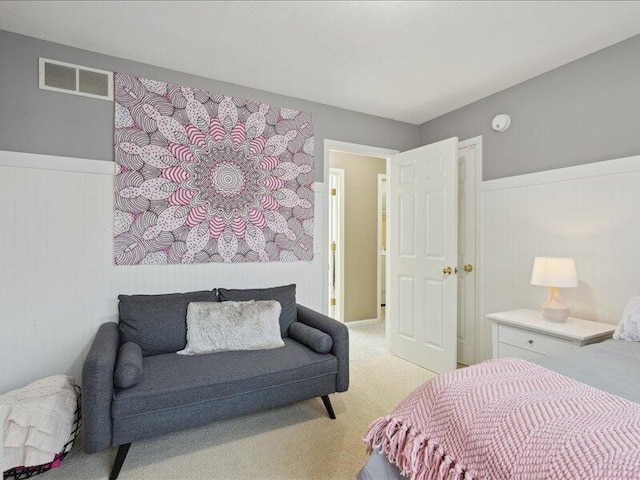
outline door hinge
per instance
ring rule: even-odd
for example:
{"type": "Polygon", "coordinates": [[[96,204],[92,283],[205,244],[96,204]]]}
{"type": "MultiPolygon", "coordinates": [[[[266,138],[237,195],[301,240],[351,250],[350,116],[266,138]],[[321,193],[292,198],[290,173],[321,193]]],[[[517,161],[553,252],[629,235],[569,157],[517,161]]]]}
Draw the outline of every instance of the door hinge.
{"type": "Polygon", "coordinates": [[[337,194],[337,189],[335,188],[331,188],[330,195],[332,196],[336,196],[337,194]]]}
{"type": "Polygon", "coordinates": [[[335,298],[331,298],[330,302],[331,306],[336,306],[336,300],[335,298]]]}
{"type": "Polygon", "coordinates": [[[337,251],[335,250],[337,249],[336,242],[332,242],[331,246],[331,250],[333,251],[337,251]]]}

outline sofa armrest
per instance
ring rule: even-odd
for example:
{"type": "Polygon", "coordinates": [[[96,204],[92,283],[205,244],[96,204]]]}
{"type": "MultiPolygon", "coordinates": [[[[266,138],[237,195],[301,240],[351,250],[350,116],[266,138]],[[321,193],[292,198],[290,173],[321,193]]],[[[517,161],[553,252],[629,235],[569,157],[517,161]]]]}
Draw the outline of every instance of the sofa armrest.
{"type": "Polygon", "coordinates": [[[336,381],[336,391],[341,392],[348,390],[349,382],[349,334],[348,329],[344,324],[333,319],[325,315],[299,304],[297,306],[297,321],[317,329],[328,334],[332,337],[333,343],[331,353],[337,357],[338,361],[338,371],[336,381]]]}
{"type": "Polygon", "coordinates": [[[83,365],[82,378],[83,443],[85,453],[93,453],[112,446],[112,429],[111,406],[114,390],[114,373],[119,347],[119,338],[118,325],[112,321],[101,325],[97,333],[83,365]]]}

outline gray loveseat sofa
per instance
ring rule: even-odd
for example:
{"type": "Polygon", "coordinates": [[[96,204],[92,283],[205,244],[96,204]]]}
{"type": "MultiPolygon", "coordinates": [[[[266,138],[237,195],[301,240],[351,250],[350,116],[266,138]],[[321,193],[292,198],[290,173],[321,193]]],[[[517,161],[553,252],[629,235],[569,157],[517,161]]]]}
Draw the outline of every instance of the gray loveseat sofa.
{"type": "Polygon", "coordinates": [[[147,438],[317,397],[321,397],[331,418],[335,418],[328,394],[347,391],[349,383],[349,360],[348,329],[342,324],[295,302],[295,284],[271,289],[253,290],[219,290],[160,295],[119,296],[119,323],[110,322],[101,325],[86,358],[83,368],[83,424],[85,453],[94,453],[112,446],[120,446],[109,479],[117,478],[132,442],[147,438]],[[251,300],[278,300],[281,304],[280,329],[286,346],[269,350],[231,351],[191,356],[176,354],[186,346],[186,313],[189,302],[251,300]],[[119,388],[114,382],[121,345],[136,343],[142,352],[139,368],[141,373],[138,383],[128,388],[119,388]]]}

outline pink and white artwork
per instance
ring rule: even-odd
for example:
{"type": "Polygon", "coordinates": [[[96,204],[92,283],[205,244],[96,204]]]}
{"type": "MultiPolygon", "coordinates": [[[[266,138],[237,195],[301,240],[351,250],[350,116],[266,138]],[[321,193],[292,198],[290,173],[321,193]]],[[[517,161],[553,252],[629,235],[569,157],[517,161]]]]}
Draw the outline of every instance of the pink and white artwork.
{"type": "Polygon", "coordinates": [[[115,73],[115,155],[114,258],[117,265],[231,262],[308,261],[313,259],[314,182],[314,144],[312,115],[308,113],[167,83],[115,73]]]}

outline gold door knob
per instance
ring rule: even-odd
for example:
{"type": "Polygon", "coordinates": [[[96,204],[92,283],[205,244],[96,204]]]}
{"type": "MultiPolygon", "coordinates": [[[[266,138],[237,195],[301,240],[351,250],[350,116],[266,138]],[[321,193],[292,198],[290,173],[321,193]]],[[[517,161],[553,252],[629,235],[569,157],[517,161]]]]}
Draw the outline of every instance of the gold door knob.
{"type": "Polygon", "coordinates": [[[469,273],[473,271],[473,266],[471,264],[467,264],[463,266],[465,272],[469,273]]]}
{"type": "Polygon", "coordinates": [[[452,268],[450,266],[446,266],[442,269],[442,273],[445,275],[450,275],[452,272],[452,268]]]}

